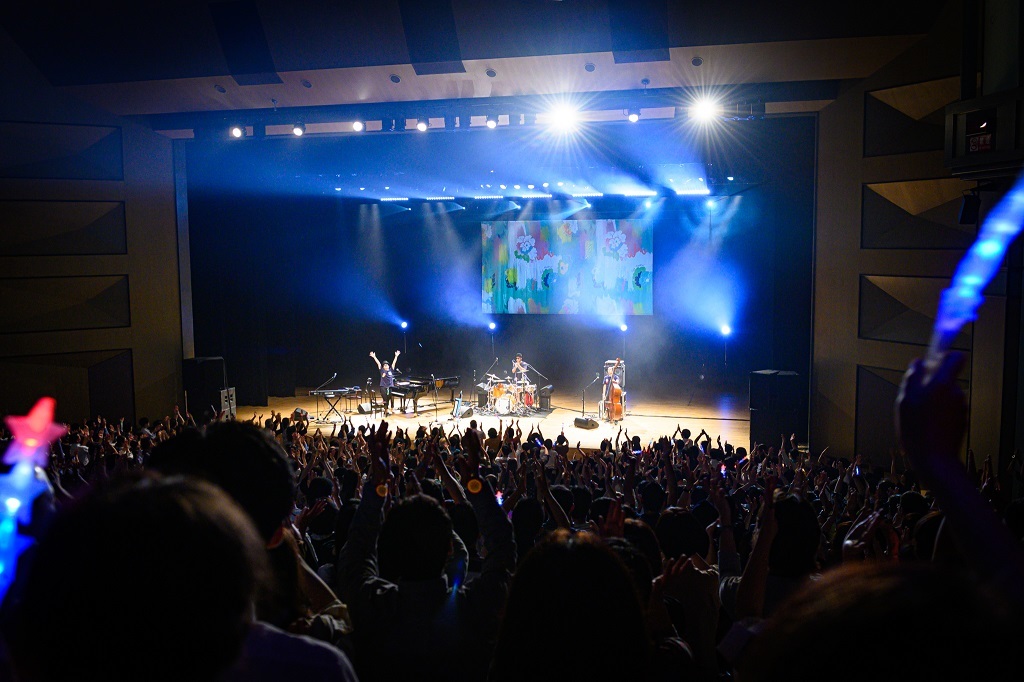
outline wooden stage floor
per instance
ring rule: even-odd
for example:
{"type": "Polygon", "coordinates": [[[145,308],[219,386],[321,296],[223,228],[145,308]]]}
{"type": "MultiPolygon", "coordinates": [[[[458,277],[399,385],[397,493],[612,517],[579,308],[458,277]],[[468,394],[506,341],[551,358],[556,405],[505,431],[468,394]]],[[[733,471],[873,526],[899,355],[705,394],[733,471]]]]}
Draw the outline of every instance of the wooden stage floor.
{"type": "MultiPolygon", "coordinates": [[[[749,447],[750,427],[746,392],[717,388],[708,385],[679,395],[635,396],[631,393],[627,399],[625,416],[621,424],[630,436],[639,435],[645,447],[651,439],[674,433],[677,424],[690,430],[694,436],[704,428],[714,439],[718,436],[736,446],[749,447]]],[[[578,428],[574,424],[574,419],[581,416],[582,403],[578,396],[559,394],[557,390],[551,397],[551,411],[518,418],[525,435],[532,426],[539,425],[544,436],[554,439],[563,429],[570,443],[582,442],[583,447],[596,448],[605,437],[614,441],[619,426],[600,421],[597,429],[578,428]]],[[[452,417],[453,407],[450,401],[434,405],[431,400],[424,398],[419,401],[419,414],[393,414],[387,418],[392,428],[398,426],[415,431],[418,425],[442,424],[447,432],[457,425],[463,431],[474,418],[484,430],[499,427],[499,418],[508,423],[508,417],[480,415],[474,402],[474,415],[457,420],[452,417]]],[[[236,413],[239,419],[250,419],[254,413],[269,418],[271,409],[289,417],[297,407],[306,410],[310,416],[311,424],[329,434],[332,422],[341,422],[340,418],[333,413],[327,418],[329,407],[324,399],[306,395],[295,397],[270,397],[268,407],[239,406],[236,413]]],[[[357,425],[380,421],[380,417],[358,413],[355,403],[346,407],[346,401],[341,400],[336,407],[357,425]]],[[[588,398],[585,415],[597,420],[597,405],[588,398]]]]}

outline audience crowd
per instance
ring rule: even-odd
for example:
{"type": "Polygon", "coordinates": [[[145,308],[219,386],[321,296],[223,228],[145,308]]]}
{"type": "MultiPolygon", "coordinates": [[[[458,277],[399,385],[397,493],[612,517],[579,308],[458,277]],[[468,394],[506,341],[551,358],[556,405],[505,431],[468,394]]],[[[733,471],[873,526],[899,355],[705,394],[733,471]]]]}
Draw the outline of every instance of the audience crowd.
{"type": "Polygon", "coordinates": [[[428,425],[409,431],[381,424],[315,427],[302,412],[247,420],[174,413],[157,421],[81,420],[53,445],[45,475],[51,491],[37,499],[31,533],[38,540],[20,559],[17,576],[0,609],[2,676],[17,680],[494,680],[603,680],[1020,679],[1014,642],[1024,593],[1024,497],[1019,454],[1000,467],[960,457],[966,426],[965,399],[954,381],[963,358],[953,353],[930,375],[918,362],[908,370],[895,407],[901,449],[882,467],[874,457],[837,458],[799,448],[794,436],[744,448],[681,427],[646,445],[625,430],[596,449],[583,449],[561,433],[552,439],[527,423],[428,425]]]}

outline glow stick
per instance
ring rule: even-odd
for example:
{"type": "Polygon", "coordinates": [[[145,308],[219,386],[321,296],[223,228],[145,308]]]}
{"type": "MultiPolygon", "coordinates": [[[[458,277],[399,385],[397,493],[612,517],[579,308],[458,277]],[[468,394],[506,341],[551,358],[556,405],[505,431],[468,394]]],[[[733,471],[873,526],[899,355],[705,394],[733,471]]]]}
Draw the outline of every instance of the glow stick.
{"type": "Polygon", "coordinates": [[[1001,199],[985,220],[974,243],[960,262],[949,287],[942,293],[931,340],[924,364],[930,373],[941,363],[941,357],[965,324],[976,319],[977,311],[983,300],[982,292],[997,272],[1009,246],[1024,226],[1024,176],[1020,176],[1010,191],[1001,199]]]}
{"type": "Polygon", "coordinates": [[[55,400],[46,396],[38,401],[28,415],[22,417],[8,416],[5,420],[14,437],[4,456],[4,462],[14,466],[7,474],[0,475],[0,600],[5,595],[14,578],[18,557],[31,543],[33,539],[18,532],[18,524],[30,525],[33,503],[38,495],[48,489],[48,485],[36,475],[37,467],[46,467],[49,445],[67,431],[66,427],[53,423],[55,400]]]}

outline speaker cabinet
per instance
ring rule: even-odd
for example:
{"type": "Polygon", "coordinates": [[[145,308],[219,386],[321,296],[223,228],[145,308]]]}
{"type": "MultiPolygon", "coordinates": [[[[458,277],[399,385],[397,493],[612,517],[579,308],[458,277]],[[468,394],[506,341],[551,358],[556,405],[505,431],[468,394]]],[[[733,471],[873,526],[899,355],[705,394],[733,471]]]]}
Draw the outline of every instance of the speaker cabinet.
{"type": "Polygon", "coordinates": [[[198,357],[183,360],[182,366],[183,374],[183,383],[186,394],[186,408],[197,417],[207,411],[212,410],[223,409],[222,396],[221,391],[227,388],[226,368],[223,357],[198,357]]]}
{"type": "Polygon", "coordinates": [[[574,425],[579,428],[588,429],[592,430],[598,428],[599,425],[597,421],[591,418],[584,418],[578,417],[574,419],[574,425]]]}

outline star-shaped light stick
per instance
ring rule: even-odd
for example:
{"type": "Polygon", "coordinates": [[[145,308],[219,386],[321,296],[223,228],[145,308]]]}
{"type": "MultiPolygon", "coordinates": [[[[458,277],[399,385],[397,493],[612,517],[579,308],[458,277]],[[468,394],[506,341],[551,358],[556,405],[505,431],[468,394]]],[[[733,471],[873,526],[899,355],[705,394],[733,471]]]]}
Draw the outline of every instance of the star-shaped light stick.
{"type": "Polygon", "coordinates": [[[45,467],[50,444],[66,432],[66,427],[53,423],[55,401],[52,397],[41,398],[26,416],[8,416],[5,420],[13,435],[13,440],[8,447],[3,462],[14,465],[7,474],[0,475],[0,600],[6,592],[14,577],[18,556],[32,543],[32,539],[18,533],[18,522],[28,525],[31,521],[32,505],[36,497],[48,488],[36,475],[36,466],[45,467]]]}

